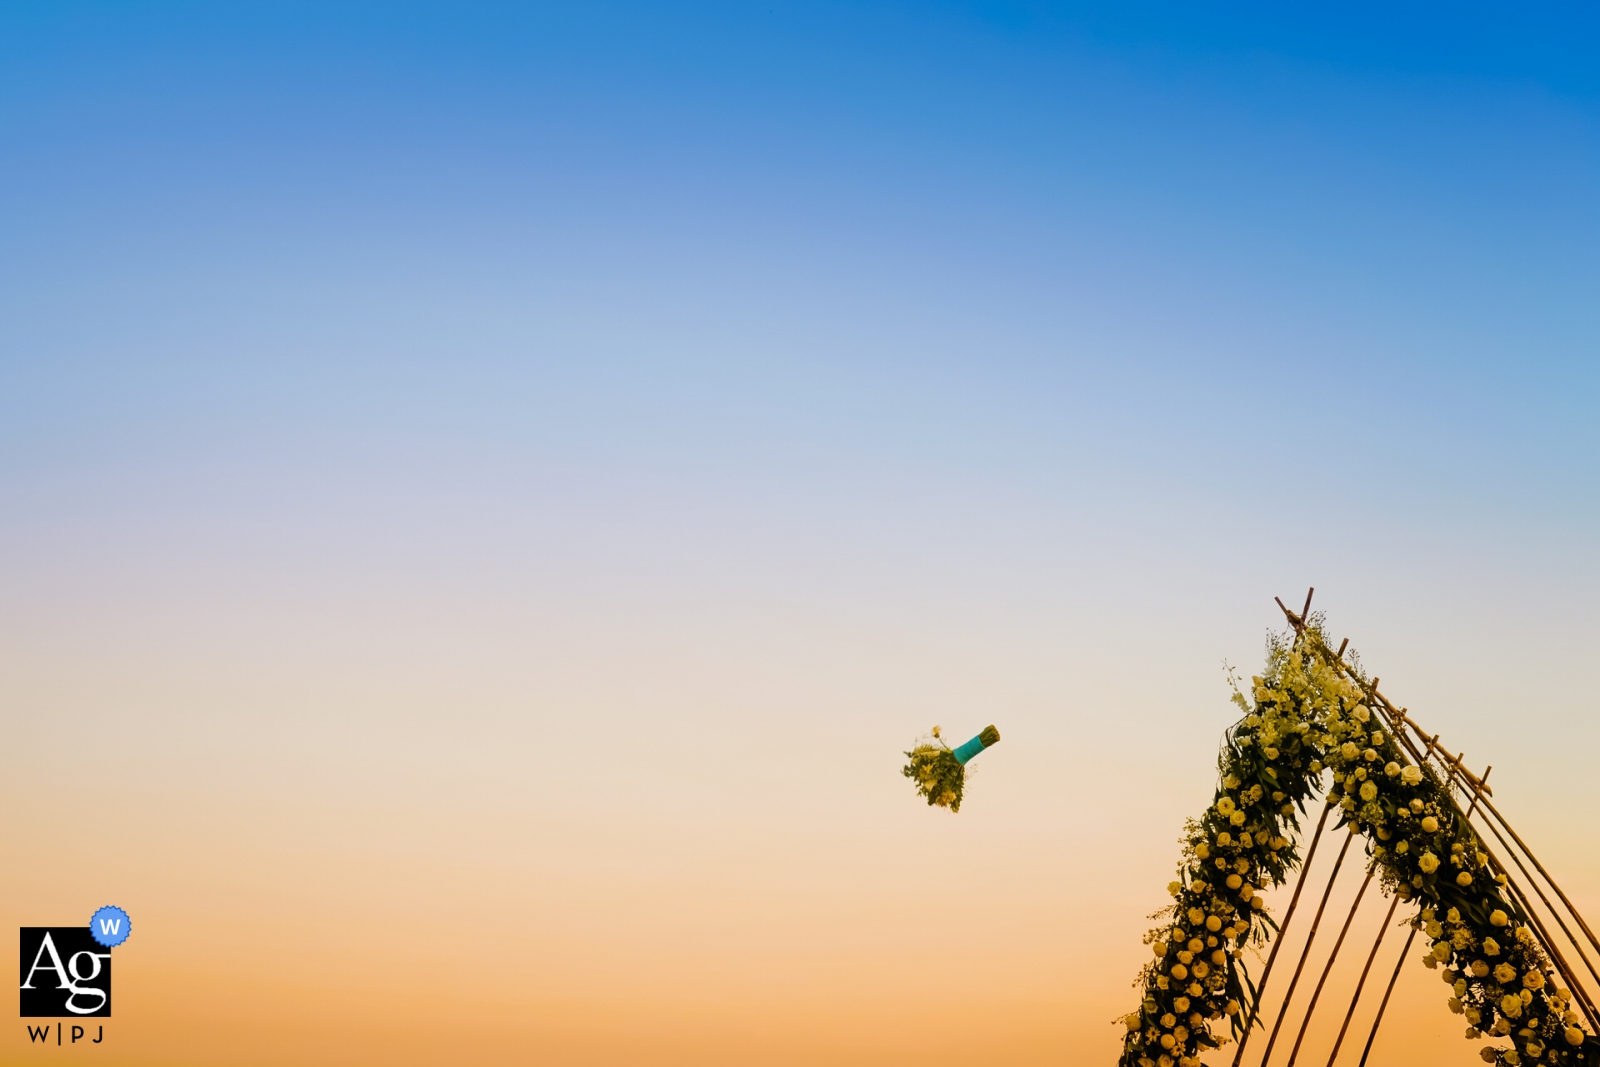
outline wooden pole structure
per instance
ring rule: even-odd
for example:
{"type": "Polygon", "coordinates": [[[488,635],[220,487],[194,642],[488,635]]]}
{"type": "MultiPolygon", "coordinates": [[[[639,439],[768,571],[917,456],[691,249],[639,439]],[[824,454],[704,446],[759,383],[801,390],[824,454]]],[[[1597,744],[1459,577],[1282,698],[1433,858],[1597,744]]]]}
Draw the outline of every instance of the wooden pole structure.
{"type": "Polygon", "coordinates": [[[1365,1067],[1374,1041],[1392,992],[1416,935],[1418,927],[1413,926],[1396,964],[1384,996],[1375,1017],[1358,1066],[1365,1067]]]}
{"type": "Polygon", "coordinates": [[[1600,1013],[1587,989],[1577,980],[1576,973],[1555,945],[1549,932],[1533,909],[1531,903],[1519,886],[1508,878],[1507,886],[1518,900],[1542,939],[1552,958],[1554,964],[1576,996],[1578,1006],[1583,1009],[1591,1027],[1600,1031],[1600,1013]]]}
{"type": "MultiPolygon", "coordinates": [[[[1508,890],[1523,909],[1551,957],[1553,964],[1574,993],[1576,1002],[1593,1028],[1600,1029],[1600,1014],[1587,990],[1577,979],[1575,970],[1568,963],[1521,888],[1510,877],[1508,871],[1488,843],[1480,837],[1480,841],[1488,857],[1491,868],[1505,879],[1504,883],[1508,890]]],[[[1459,756],[1440,761],[1445,769],[1448,786],[1455,786],[1460,781],[1465,781],[1475,794],[1473,810],[1480,799],[1488,803],[1484,796],[1488,788],[1480,779],[1465,771],[1465,766],[1459,756]]],[[[1417,733],[1419,740],[1426,740],[1428,754],[1445,750],[1437,748],[1438,734],[1428,738],[1416,723],[1408,718],[1402,709],[1396,713],[1401,723],[1399,736],[1405,738],[1405,727],[1417,733]]],[[[1506,847],[1504,840],[1496,833],[1497,839],[1506,847]]],[[[1549,908],[1548,899],[1541,897],[1549,908]]],[[[1491,823],[1488,828],[1495,830],[1491,823]]]]}
{"type": "MultiPolygon", "coordinates": [[[[1380,692],[1378,678],[1367,682],[1342,658],[1349,642],[1345,639],[1331,657],[1334,666],[1366,694],[1369,703],[1388,727],[1391,733],[1409,752],[1418,764],[1426,764],[1433,758],[1449,784],[1463,783],[1473,795],[1472,803],[1464,815],[1470,826],[1471,816],[1478,811],[1480,804],[1489,814],[1484,817],[1485,824],[1496,840],[1507,853],[1580,957],[1591,976],[1600,983],[1600,973],[1590,959],[1584,945],[1573,933],[1561,915],[1517,853],[1522,852],[1554,892],[1594,949],[1600,952],[1600,941],[1568,897],[1489,798],[1493,792],[1487,781],[1492,767],[1487,768],[1480,778],[1467,768],[1461,755],[1453,755],[1438,744],[1439,734],[1429,736],[1408,714],[1406,709],[1396,707],[1380,692]],[[1514,849],[1501,833],[1501,827],[1518,846],[1514,849]],[[1424,745],[1419,750],[1418,741],[1424,745]]],[[[1583,1009],[1591,1026],[1600,1029],[1600,1012],[1584,987],[1576,979],[1576,972],[1568,963],[1521,886],[1512,880],[1509,871],[1480,836],[1480,841],[1489,857],[1490,867],[1500,875],[1499,880],[1520,904],[1530,922],[1538,932],[1555,965],[1575,994],[1574,998],[1583,1009]]],[[[1310,589],[1301,612],[1297,615],[1285,606],[1279,598],[1275,600],[1295,631],[1297,642],[1305,640],[1308,633],[1324,653],[1330,651],[1315,631],[1309,631],[1309,608],[1314,589],[1310,589]]],[[[1417,933],[1414,927],[1386,992],[1360,1062],[1365,1063],[1382,1016],[1407,951],[1417,933]]],[[[1302,1038],[1318,996],[1314,992],[1311,1006],[1301,1027],[1302,1038]]],[[[1355,995],[1358,999],[1367,974],[1365,969],[1355,995]]],[[[1294,1062],[1300,1043],[1297,1037],[1295,1049],[1291,1054],[1290,1063],[1294,1062]]],[[[1344,1033],[1342,1028],[1334,1050],[1335,1058],[1344,1033]]],[[[1282,1020],[1281,1014],[1272,1032],[1274,1040],[1282,1020]]],[[[1324,970],[1324,979],[1333,962],[1332,954],[1324,970]]],[[[1346,1028],[1355,1006],[1354,1000],[1345,1021],[1346,1028]]],[[[1269,1041],[1266,1057],[1270,1057],[1273,1039],[1269,1041]]],[[[1379,932],[1378,943],[1382,941],[1383,931],[1379,932]]],[[[1333,955],[1337,953],[1339,946],[1336,942],[1333,955]]],[[[1292,981],[1290,989],[1290,997],[1295,986],[1292,981]]],[[[1301,972],[1297,969],[1295,982],[1301,972]]],[[[1305,964],[1302,953],[1301,968],[1305,964]]],[[[1308,940],[1306,952],[1311,948],[1308,940]]],[[[1373,954],[1378,950],[1375,942],[1373,954]]],[[[1284,1009],[1289,1005],[1286,997],[1284,1009]]]]}
{"type": "Polygon", "coordinates": [[[1590,942],[1596,949],[1600,951],[1600,941],[1571,902],[1527,846],[1486,797],[1483,801],[1484,806],[1491,814],[1503,826],[1561,899],[1587,936],[1590,942]]]}
{"type": "MultiPolygon", "coordinates": [[[[1600,1029],[1600,1011],[1585,987],[1577,979],[1576,972],[1567,961],[1520,886],[1510,878],[1509,872],[1488,843],[1479,837],[1491,867],[1504,879],[1503,883],[1522,908],[1549,953],[1556,968],[1575,995],[1574,999],[1592,1028],[1600,1029]]],[[[1474,811],[1478,800],[1488,803],[1484,796],[1488,789],[1481,780],[1467,772],[1460,756],[1450,758],[1448,763],[1441,761],[1445,768],[1448,784],[1453,786],[1465,780],[1475,794],[1474,811]]],[[[1405,737],[1404,730],[1407,726],[1425,740],[1430,754],[1437,749],[1438,734],[1428,738],[1416,723],[1405,716],[1403,710],[1397,713],[1402,723],[1400,736],[1405,737]]],[[[1496,831],[1494,836],[1510,851],[1509,847],[1496,831]]],[[[1572,935],[1562,922],[1562,928],[1571,940],[1572,935]]],[[[1540,898],[1550,907],[1548,900],[1540,892],[1540,898]]],[[[1560,922],[1559,915],[1551,908],[1552,915],[1560,922]]],[[[1495,829],[1492,824],[1488,824],[1491,831],[1495,829]]],[[[1574,947],[1580,947],[1574,938],[1574,947]]]]}
{"type": "MultiPolygon", "coordinates": [[[[1600,973],[1584,951],[1582,943],[1573,934],[1561,916],[1560,912],[1550,901],[1511,846],[1505,840],[1491,822],[1486,821],[1487,827],[1506,851],[1522,874],[1573,946],[1594,980],[1600,984],[1600,973]]],[[[1518,891],[1532,916],[1532,910],[1526,899],[1526,895],[1518,887],[1518,891]]]]}
{"type": "Polygon", "coordinates": [[[1265,1065],[1270,1062],[1272,1051],[1312,946],[1324,911],[1343,860],[1353,836],[1347,833],[1312,922],[1307,941],[1285,995],[1283,1003],[1275,1020],[1261,1064],[1265,1065]]]}
{"type": "Polygon", "coordinates": [[[1373,873],[1370,868],[1366,877],[1361,884],[1335,944],[1331,950],[1313,993],[1288,1060],[1287,1067],[1293,1067],[1321,993],[1360,904],[1366,888],[1372,881],[1373,873]]]}
{"type": "Polygon", "coordinates": [[[1296,886],[1263,970],[1261,981],[1257,987],[1250,1015],[1240,1036],[1232,1067],[1239,1067],[1247,1042],[1259,1015],[1261,1000],[1265,993],[1277,955],[1297,905],[1331,808],[1325,804],[1305,858],[1302,862],[1296,886]]]}
{"type": "MultiPolygon", "coordinates": [[[[1468,827],[1481,806],[1486,812],[1484,823],[1581,958],[1591,977],[1600,984],[1600,974],[1587,951],[1522,859],[1521,852],[1549,885],[1594,949],[1600,952],[1600,941],[1566,894],[1490,800],[1493,792],[1487,782],[1492,766],[1481,777],[1468,770],[1460,753],[1453,755],[1439,744],[1439,735],[1428,735],[1404,708],[1398,708],[1379,691],[1379,679],[1365,680],[1344,658],[1349,639],[1342,641],[1336,653],[1328,649],[1319,632],[1310,628],[1311,588],[1298,615],[1274,598],[1295,632],[1295,645],[1308,642],[1314,652],[1331,653],[1332,666],[1360,688],[1379,720],[1420,766],[1435,763],[1448,788],[1460,786],[1474,795],[1464,817],[1468,827]]],[[[1480,834],[1478,840],[1498,881],[1520,906],[1591,1025],[1600,1031],[1600,1013],[1520,884],[1513,880],[1507,868],[1480,834]]],[[[1267,1066],[1308,957],[1331,891],[1350,842],[1347,836],[1325,889],[1306,942],[1270,1035],[1261,1067],[1267,1066]]],[[[1372,875],[1370,870],[1323,968],[1289,1056],[1288,1067],[1293,1067],[1326,981],[1372,875]]],[[[1333,1067],[1371,967],[1399,901],[1396,897],[1368,957],[1327,1066],[1333,1067]]],[[[1376,1015],[1360,1061],[1364,1067],[1405,958],[1421,924],[1414,922],[1376,1015]]],[[[1284,935],[1280,928],[1233,1064],[1239,1067],[1247,1037],[1257,1017],[1267,978],[1284,935]]],[[[1290,906],[1290,914],[1297,903],[1316,842],[1312,843],[1290,906]]],[[[1318,828],[1318,838],[1332,805],[1330,798],[1318,828]]]]}
{"type": "MultiPolygon", "coordinates": [[[[1526,893],[1510,876],[1509,872],[1485,841],[1484,848],[1492,866],[1504,880],[1504,884],[1521,905],[1530,922],[1538,932],[1557,969],[1575,995],[1575,999],[1593,1029],[1600,1030],[1600,1012],[1588,990],[1577,979],[1576,972],[1567,961],[1532,905],[1526,893]]],[[[1576,948],[1582,949],[1535,883],[1534,888],[1576,948]]],[[[1585,955],[1584,961],[1593,975],[1594,969],[1585,955]]],[[[1504,847],[1506,842],[1496,834],[1504,847]]],[[[1526,873],[1519,862],[1518,866],[1526,873]]]]}
{"type": "MultiPolygon", "coordinates": [[[[1593,998],[1581,982],[1534,908],[1526,893],[1510,876],[1509,871],[1486,841],[1479,837],[1480,842],[1489,858],[1491,868],[1504,878],[1504,885],[1523,909],[1532,925],[1537,931],[1555,966],[1575,995],[1575,999],[1592,1027],[1600,1031],[1600,1013],[1593,998]]],[[[1485,824],[1511,856],[1565,933],[1596,980],[1600,979],[1581,946],[1516,855],[1492,823],[1486,820],[1485,824]]],[[[1489,790],[1483,781],[1467,772],[1460,756],[1450,757],[1445,767],[1448,783],[1452,785],[1463,780],[1475,795],[1471,811],[1475,811],[1480,800],[1486,806],[1490,804],[1485,795],[1489,790]]],[[[1404,730],[1407,726],[1422,738],[1426,737],[1414,720],[1409,719],[1402,710],[1397,713],[1404,730]]],[[[1437,748],[1438,734],[1427,740],[1429,753],[1437,748]]]]}
{"type": "Polygon", "coordinates": [[[1333,1067],[1363,990],[1370,969],[1400,901],[1399,896],[1393,896],[1386,916],[1382,923],[1357,984],[1349,1007],[1325,1067],[1333,1067]]]}
{"type": "MultiPolygon", "coordinates": [[[[1426,763],[1428,755],[1439,754],[1439,762],[1449,778],[1460,777],[1474,792],[1473,812],[1480,802],[1504,828],[1562,901],[1593,947],[1600,951],[1600,942],[1576,908],[1524,842],[1488,799],[1493,794],[1485,778],[1479,778],[1467,769],[1460,755],[1454,756],[1437,744],[1439,735],[1428,736],[1404,709],[1397,709],[1379,692],[1376,678],[1368,685],[1343,662],[1342,653],[1347,644],[1346,640],[1334,658],[1335,665],[1364,689],[1382,711],[1396,737],[1404,743],[1419,763],[1426,763]],[[1419,752],[1404,729],[1408,725],[1427,745],[1427,752],[1419,752]]],[[[1507,851],[1578,953],[1596,981],[1600,983],[1600,975],[1579,942],[1526,867],[1492,822],[1486,818],[1485,824],[1507,851]]],[[[1278,604],[1299,634],[1304,634],[1307,615],[1296,616],[1277,599],[1278,604]]],[[[1514,892],[1526,899],[1519,886],[1514,892]]],[[[1559,952],[1551,945],[1552,956],[1559,952]]],[[[1308,592],[1307,606],[1311,600],[1308,592]]]]}

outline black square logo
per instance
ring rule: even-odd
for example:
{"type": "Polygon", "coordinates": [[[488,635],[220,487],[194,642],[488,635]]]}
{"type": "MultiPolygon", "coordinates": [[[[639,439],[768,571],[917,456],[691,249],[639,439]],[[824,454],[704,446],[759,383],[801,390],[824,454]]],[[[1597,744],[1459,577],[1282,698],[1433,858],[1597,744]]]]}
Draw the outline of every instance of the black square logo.
{"type": "Polygon", "coordinates": [[[21,1017],[111,1017],[111,951],[95,942],[88,927],[22,927],[20,965],[21,970],[20,1013],[21,1017]]]}

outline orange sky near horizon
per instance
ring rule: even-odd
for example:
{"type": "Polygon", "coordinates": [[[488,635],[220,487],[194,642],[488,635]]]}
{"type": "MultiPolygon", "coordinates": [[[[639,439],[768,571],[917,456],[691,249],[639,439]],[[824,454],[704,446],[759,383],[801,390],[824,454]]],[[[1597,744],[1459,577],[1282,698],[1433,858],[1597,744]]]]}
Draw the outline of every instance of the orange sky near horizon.
{"type": "MultiPolygon", "coordinates": [[[[613,632],[622,648],[577,625],[513,663],[493,636],[502,618],[442,644],[429,614],[351,625],[328,617],[285,633],[268,613],[229,607],[227,634],[172,616],[130,630],[114,605],[92,616],[58,604],[4,635],[8,698],[32,711],[8,724],[0,920],[12,925],[75,924],[106,902],[130,911],[134,936],[116,951],[115,1011],[106,1045],[71,1053],[117,1064],[287,1063],[920,1064],[938,1056],[1016,1065],[1112,1062],[1119,1038],[1110,1020],[1129,1010],[1149,912],[1162,904],[1182,821],[1210,797],[1217,735],[1233,714],[1217,664],[1225,651],[1242,663],[1271,615],[1239,609],[1214,642],[1188,636],[1162,664],[1143,657],[1138,627],[1108,612],[1110,635],[1063,640],[1055,652],[1017,627],[951,635],[916,624],[900,643],[792,616],[756,637],[717,618],[691,619],[664,643],[649,612],[613,632]],[[927,809],[898,774],[899,750],[935,720],[964,735],[993,719],[1005,738],[977,762],[961,814],[927,809]],[[19,758],[78,746],[67,782],[59,760],[19,758]],[[75,656],[55,619],[74,618],[75,656]]],[[[1502,806],[1592,914],[1598,874],[1571,763],[1558,776],[1524,751],[1494,771],[1502,806]]],[[[1462,1065],[1478,1062],[1432,973],[1408,966],[1372,1061],[1462,1065]]],[[[1452,655],[1449,642],[1421,641],[1415,664],[1392,652],[1367,658],[1423,723],[1447,729],[1451,717],[1434,707],[1463,693],[1422,677],[1430,657],[1452,655]]],[[[21,1021],[4,1044],[6,1062],[44,1062],[63,1053],[29,1046],[21,1021]]],[[[1351,936],[1367,944],[1381,915],[1369,898],[1351,936]]],[[[1450,732],[1472,753],[1485,734],[1469,715],[1450,732]]],[[[1341,962],[1326,997],[1354,982],[1341,962]]],[[[1332,1041],[1318,1023],[1307,1053],[1332,1041]]]]}

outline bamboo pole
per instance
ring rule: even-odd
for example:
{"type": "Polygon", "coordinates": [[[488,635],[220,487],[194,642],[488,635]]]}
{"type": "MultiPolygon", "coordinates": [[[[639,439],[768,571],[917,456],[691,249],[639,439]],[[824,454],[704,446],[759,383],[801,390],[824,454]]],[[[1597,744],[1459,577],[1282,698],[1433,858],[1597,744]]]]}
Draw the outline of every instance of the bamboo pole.
{"type": "MultiPolygon", "coordinates": [[[[1479,839],[1490,859],[1492,868],[1505,877],[1505,885],[1520,904],[1538,933],[1555,966],[1574,993],[1592,1028],[1600,1030],[1600,1009],[1584,985],[1578,979],[1576,969],[1570,965],[1524,891],[1510,876],[1509,871],[1481,835],[1479,839]]],[[[1510,846],[1491,821],[1485,818],[1485,824],[1516,864],[1574,947],[1596,981],[1600,983],[1600,977],[1575,937],[1510,846]]],[[[1446,771],[1449,784],[1455,784],[1459,778],[1466,781],[1475,796],[1470,811],[1475,811],[1479,802],[1490,804],[1484,794],[1489,790],[1482,780],[1467,774],[1461,756],[1452,758],[1446,771]]],[[[1425,736],[1418,725],[1401,712],[1402,723],[1420,736],[1425,736]]],[[[1436,747],[1438,735],[1434,735],[1428,742],[1430,752],[1436,747]]]]}
{"type": "MultiPolygon", "coordinates": [[[[1600,974],[1579,941],[1517,855],[1517,850],[1506,841],[1494,824],[1498,821],[1555,892],[1593,945],[1600,949],[1600,944],[1582,916],[1524,842],[1488,799],[1492,791],[1486,783],[1489,767],[1481,780],[1467,772],[1461,756],[1450,758],[1454,768],[1473,790],[1474,798],[1467,815],[1468,820],[1481,802],[1494,818],[1484,817],[1484,824],[1512,859],[1567,938],[1593,978],[1600,984],[1600,974]]],[[[1600,1033],[1600,1007],[1577,977],[1576,970],[1568,963],[1523,890],[1511,877],[1507,869],[1485,842],[1483,843],[1492,863],[1505,878],[1507,887],[1519,901],[1530,920],[1539,931],[1545,947],[1575,996],[1592,1029],[1600,1033]]],[[[1401,719],[1420,735],[1421,728],[1402,712],[1401,719]]]]}
{"type": "Polygon", "coordinates": [[[1325,1067],[1333,1067],[1345,1036],[1361,996],[1370,969],[1400,901],[1400,897],[1396,895],[1391,898],[1391,904],[1361,973],[1350,1004],[1325,1067]]]}
{"type": "MultiPolygon", "coordinates": [[[[1491,822],[1485,820],[1487,827],[1506,851],[1567,938],[1571,943],[1593,979],[1600,985],[1600,973],[1584,951],[1583,946],[1563,920],[1558,910],[1540,888],[1537,881],[1530,873],[1512,848],[1491,822]]],[[[1533,910],[1527,901],[1525,893],[1521,893],[1525,906],[1531,915],[1533,910]]],[[[1509,884],[1510,880],[1508,870],[1506,872],[1509,884]]]]}
{"type": "Polygon", "coordinates": [[[1384,996],[1375,1017],[1358,1066],[1365,1067],[1374,1041],[1392,992],[1416,935],[1418,927],[1413,926],[1396,964],[1384,996]]]}
{"type": "Polygon", "coordinates": [[[1343,860],[1354,835],[1347,833],[1323,894],[1309,931],[1307,941],[1285,995],[1284,1001],[1276,1018],[1261,1062],[1263,1066],[1269,1063],[1274,1045],[1311,949],[1324,911],[1343,860]]]}
{"type": "MultiPolygon", "coordinates": [[[[1466,814],[1469,820],[1477,809],[1479,802],[1479,796],[1475,794],[1471,805],[1466,814]]],[[[1484,773],[1481,777],[1480,781],[1486,783],[1489,776],[1492,772],[1492,765],[1487,765],[1484,773]]]]}
{"type": "MultiPolygon", "coordinates": [[[[1529,920],[1537,931],[1544,946],[1552,958],[1553,963],[1575,995],[1575,999],[1583,1010],[1592,1028],[1600,1029],[1600,1014],[1587,990],[1577,979],[1576,971],[1567,961],[1521,887],[1510,877],[1509,872],[1487,842],[1479,837],[1492,868],[1505,880],[1504,884],[1522,907],[1529,920]]],[[[1496,830],[1496,836],[1504,847],[1510,850],[1496,830]]],[[[1548,908],[1552,907],[1540,891],[1540,896],[1548,908]]],[[[1560,922],[1559,915],[1551,908],[1552,915],[1560,922]]],[[[1562,929],[1571,938],[1570,933],[1562,923],[1562,929]]],[[[1474,786],[1474,790],[1480,798],[1481,794],[1474,786]]],[[[1584,961],[1588,966],[1588,960],[1584,956],[1584,961]]],[[[1450,778],[1454,783],[1454,773],[1450,778]]],[[[1574,947],[1579,947],[1574,939],[1574,947]]],[[[1492,824],[1488,827],[1494,831],[1492,824]]]]}
{"type": "MultiPolygon", "coordinates": [[[[1577,977],[1576,971],[1567,961],[1534,908],[1526,893],[1510,876],[1503,863],[1485,841],[1484,847],[1492,865],[1505,880],[1504,884],[1521,905],[1529,920],[1536,929],[1556,968],[1567,983],[1592,1028],[1600,1032],[1600,1013],[1593,998],[1577,977]]],[[[1568,937],[1593,975],[1594,969],[1587,957],[1581,955],[1581,947],[1535,883],[1533,887],[1568,937]]],[[[1490,823],[1489,827],[1509,853],[1510,848],[1490,823]]],[[[1526,869],[1518,862],[1519,867],[1527,877],[1526,869]]]]}
{"type": "Polygon", "coordinates": [[[1361,884],[1335,944],[1331,950],[1308,1005],[1286,1067],[1293,1067],[1322,990],[1362,900],[1365,890],[1373,879],[1373,870],[1369,868],[1367,875],[1361,884]]]}
{"type": "Polygon", "coordinates": [[[1331,808],[1325,805],[1306,855],[1301,864],[1296,886],[1263,970],[1261,981],[1257,988],[1249,1017],[1240,1036],[1232,1067],[1238,1067],[1244,1053],[1245,1047],[1259,1014],[1261,999],[1265,993],[1275,960],[1295,911],[1331,808]]]}
{"type": "Polygon", "coordinates": [[[1600,1013],[1596,1009],[1595,1002],[1586,989],[1577,979],[1575,971],[1560,952],[1549,932],[1533,909],[1531,903],[1520,887],[1508,877],[1507,884],[1537,930],[1556,967],[1574,993],[1592,1028],[1600,1030],[1600,1013]]]}
{"type": "Polygon", "coordinates": [[[1583,930],[1594,947],[1600,951],[1600,942],[1575,907],[1527,846],[1489,800],[1484,799],[1484,806],[1496,820],[1500,822],[1561,899],[1583,930]]]}

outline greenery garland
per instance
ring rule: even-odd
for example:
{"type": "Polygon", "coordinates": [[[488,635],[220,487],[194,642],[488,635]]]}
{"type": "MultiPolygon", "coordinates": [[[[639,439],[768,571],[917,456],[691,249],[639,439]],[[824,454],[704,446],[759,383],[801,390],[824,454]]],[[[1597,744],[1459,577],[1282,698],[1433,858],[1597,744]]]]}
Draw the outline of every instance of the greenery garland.
{"type": "Polygon", "coordinates": [[[1370,865],[1385,891],[1419,906],[1410,923],[1432,942],[1422,962],[1450,984],[1449,1010],[1465,1017],[1467,1038],[1509,1039],[1510,1045],[1486,1044],[1480,1052],[1487,1063],[1600,1066],[1600,1041],[1580,1029],[1569,991],[1560,987],[1520,905],[1505,891],[1505,875],[1493,875],[1483,843],[1432,766],[1414,764],[1365,704],[1362,689],[1334,666],[1340,659],[1326,647],[1319,614],[1298,634],[1270,639],[1266,670],[1252,681],[1250,699],[1235,684],[1233,700],[1245,715],[1226,732],[1214,802],[1199,819],[1186,822],[1178,878],[1168,886],[1175,903],[1151,916],[1159,922],[1144,938],[1154,954],[1134,985],[1143,989],[1139,1008],[1119,1021],[1126,1029],[1120,1067],[1198,1067],[1200,1054],[1229,1040],[1211,1029],[1225,1017],[1236,1040],[1254,1023],[1256,991],[1242,963],[1246,946],[1263,947],[1278,929],[1256,893],[1282,884],[1301,861],[1295,839],[1308,803],[1331,773],[1325,803],[1337,806],[1337,824],[1363,836],[1370,865]]]}

